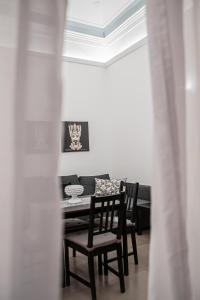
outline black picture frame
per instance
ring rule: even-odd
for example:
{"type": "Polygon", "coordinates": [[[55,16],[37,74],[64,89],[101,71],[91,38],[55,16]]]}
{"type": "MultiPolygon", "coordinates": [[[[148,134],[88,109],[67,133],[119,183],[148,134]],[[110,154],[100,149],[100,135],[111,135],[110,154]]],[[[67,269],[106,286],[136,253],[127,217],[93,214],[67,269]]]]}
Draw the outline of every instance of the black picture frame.
{"type": "Polygon", "coordinates": [[[89,129],[88,122],[74,121],[64,121],[63,124],[63,135],[62,152],[80,152],[89,151],[89,129]]]}

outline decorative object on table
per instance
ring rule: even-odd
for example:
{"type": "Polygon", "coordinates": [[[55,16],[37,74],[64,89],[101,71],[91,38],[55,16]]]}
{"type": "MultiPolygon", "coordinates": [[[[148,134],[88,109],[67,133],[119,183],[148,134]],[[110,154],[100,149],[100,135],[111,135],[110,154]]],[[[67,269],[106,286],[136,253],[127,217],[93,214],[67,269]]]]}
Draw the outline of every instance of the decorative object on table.
{"type": "Polygon", "coordinates": [[[65,191],[66,195],[71,196],[71,198],[67,201],[72,204],[78,203],[81,203],[82,201],[78,196],[82,194],[84,190],[83,186],[81,185],[69,185],[65,187],[65,191]]]}
{"type": "Polygon", "coordinates": [[[119,194],[120,190],[120,188],[121,180],[115,179],[107,180],[109,179],[101,179],[95,178],[96,185],[95,188],[95,196],[107,196],[112,195],[119,194]]]}
{"type": "Polygon", "coordinates": [[[65,152],[76,152],[89,151],[89,137],[88,122],[80,122],[72,121],[74,122],[65,121],[67,122],[62,122],[64,123],[63,138],[63,142],[62,151],[65,152]]]}
{"type": "Polygon", "coordinates": [[[60,176],[60,181],[61,189],[63,197],[64,200],[66,198],[65,187],[68,185],[82,185],[82,183],[80,183],[77,175],[75,173],[74,175],[60,176]]]}

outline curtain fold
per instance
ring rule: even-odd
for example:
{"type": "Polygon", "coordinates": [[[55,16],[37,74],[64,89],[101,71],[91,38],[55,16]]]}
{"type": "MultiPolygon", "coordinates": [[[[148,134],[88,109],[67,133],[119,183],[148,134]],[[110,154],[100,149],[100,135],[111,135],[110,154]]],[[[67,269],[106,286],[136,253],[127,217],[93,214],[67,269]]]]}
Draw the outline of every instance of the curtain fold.
{"type": "Polygon", "coordinates": [[[155,149],[154,154],[155,172],[153,192],[152,219],[152,230],[150,252],[149,300],[163,299],[178,300],[180,299],[200,300],[200,287],[199,283],[200,271],[200,262],[199,258],[200,248],[199,214],[200,210],[200,203],[199,199],[200,191],[200,120],[199,116],[200,106],[200,0],[147,0],[147,14],[149,38],[149,47],[153,92],[155,139],[155,149]]]}
{"type": "Polygon", "coordinates": [[[1,245],[0,266],[0,299],[7,300],[13,299],[20,300],[43,299],[54,300],[59,298],[60,283],[61,220],[61,212],[59,206],[60,197],[57,174],[60,141],[61,99],[61,62],[63,37],[66,9],[66,0],[0,0],[0,23],[1,27],[0,50],[0,60],[1,64],[0,77],[2,83],[0,95],[1,99],[0,105],[1,123],[0,134],[3,144],[0,156],[1,164],[0,179],[2,184],[0,198],[2,202],[0,217],[1,245]]]}
{"type": "Polygon", "coordinates": [[[147,0],[147,15],[149,46],[153,91],[154,121],[155,148],[154,151],[154,166],[155,172],[153,188],[152,221],[152,226],[150,252],[149,295],[149,299],[156,300],[164,299],[177,300],[187,300],[191,299],[190,275],[188,261],[188,246],[186,222],[187,214],[187,202],[186,193],[187,189],[186,172],[186,138],[185,83],[184,53],[183,30],[183,8],[181,0],[147,0]]]}
{"type": "Polygon", "coordinates": [[[187,201],[188,199],[187,208],[187,227],[189,250],[189,261],[192,292],[192,299],[196,300],[200,299],[200,287],[199,283],[200,273],[200,262],[199,258],[200,248],[200,238],[199,221],[200,203],[199,199],[200,191],[200,183],[199,185],[200,177],[200,120],[199,116],[200,108],[200,1],[192,0],[188,1],[184,1],[185,6],[184,15],[184,42],[185,50],[186,72],[186,93],[187,125],[187,194],[187,201]]]}

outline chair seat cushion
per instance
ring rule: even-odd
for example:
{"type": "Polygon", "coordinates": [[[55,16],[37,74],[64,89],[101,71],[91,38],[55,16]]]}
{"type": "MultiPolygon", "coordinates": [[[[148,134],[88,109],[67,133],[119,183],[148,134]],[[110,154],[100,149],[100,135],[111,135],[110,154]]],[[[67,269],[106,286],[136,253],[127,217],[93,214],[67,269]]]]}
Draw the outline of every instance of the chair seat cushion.
{"type": "Polygon", "coordinates": [[[80,232],[68,234],[65,235],[64,238],[66,240],[76,244],[88,250],[89,251],[91,251],[97,248],[98,248],[112,244],[120,243],[121,241],[116,238],[116,234],[109,232],[102,234],[94,235],[93,240],[93,248],[89,248],[87,247],[88,241],[88,231],[82,231],[80,232]]]}
{"type": "Polygon", "coordinates": [[[73,219],[64,219],[63,221],[63,225],[64,231],[65,233],[79,231],[79,230],[83,230],[88,229],[89,225],[89,222],[88,221],[76,218],[71,218],[73,219]]]}

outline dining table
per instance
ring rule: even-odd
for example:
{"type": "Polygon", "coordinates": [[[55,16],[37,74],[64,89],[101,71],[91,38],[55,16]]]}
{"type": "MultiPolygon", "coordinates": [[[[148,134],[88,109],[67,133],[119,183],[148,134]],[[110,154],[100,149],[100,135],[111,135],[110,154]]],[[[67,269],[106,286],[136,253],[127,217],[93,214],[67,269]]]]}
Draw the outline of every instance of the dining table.
{"type": "MultiPolygon", "coordinates": [[[[79,197],[80,201],[78,201],[75,203],[69,199],[65,199],[61,201],[61,205],[63,217],[64,219],[77,218],[78,218],[90,215],[90,207],[91,197],[90,195],[88,196],[81,196],[79,197]]],[[[123,257],[124,269],[124,275],[128,276],[129,272],[128,263],[128,243],[126,229],[126,219],[125,217],[123,221],[122,236],[123,257]]],[[[101,205],[99,208],[99,212],[102,210],[101,205]]]]}

